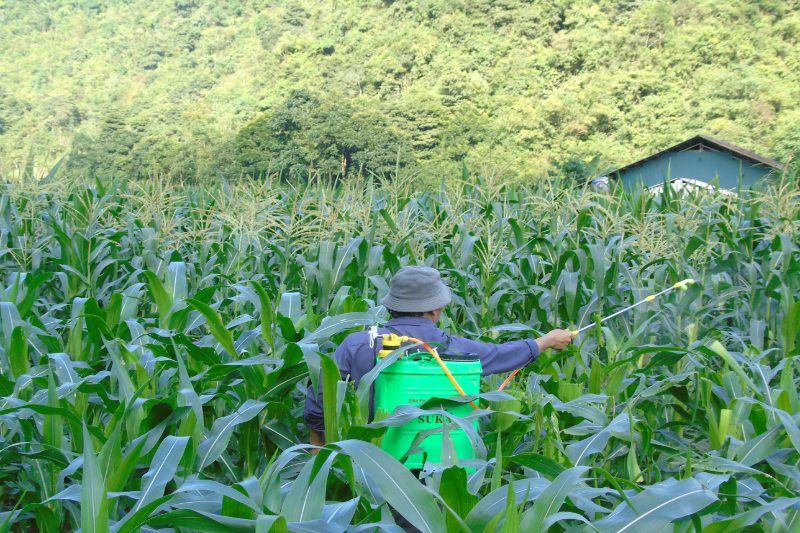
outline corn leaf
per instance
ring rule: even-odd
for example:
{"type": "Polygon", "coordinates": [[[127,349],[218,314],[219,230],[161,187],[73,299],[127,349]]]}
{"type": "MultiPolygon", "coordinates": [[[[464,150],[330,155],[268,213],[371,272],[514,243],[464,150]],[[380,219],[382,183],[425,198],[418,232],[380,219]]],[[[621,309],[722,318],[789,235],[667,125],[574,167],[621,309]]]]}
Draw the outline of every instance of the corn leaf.
{"type": "Polygon", "coordinates": [[[326,489],[330,467],[337,454],[324,450],[305,464],[299,475],[292,484],[281,508],[281,515],[291,522],[301,522],[322,519],[324,509],[326,489]]]}
{"type": "Polygon", "coordinates": [[[141,495],[132,509],[134,513],[151,502],[163,496],[166,486],[174,477],[181,458],[188,442],[188,437],[167,436],[160,444],[152,460],[149,468],[142,478],[141,495]]]}
{"type": "Polygon", "coordinates": [[[326,442],[335,442],[339,440],[339,432],[338,425],[339,411],[337,408],[337,387],[340,377],[339,369],[334,360],[330,357],[324,354],[320,354],[322,373],[323,405],[323,414],[325,426],[325,436],[326,442]]]}
{"type": "MultiPolygon", "coordinates": [[[[485,531],[487,526],[508,506],[509,489],[504,486],[494,490],[482,498],[469,513],[465,520],[471,531],[485,531]]],[[[511,485],[516,505],[532,500],[538,497],[546,487],[550,485],[550,481],[543,478],[529,478],[513,481],[511,485]]]]}
{"type": "Polygon", "coordinates": [[[18,326],[13,329],[11,336],[8,354],[10,362],[10,368],[13,376],[18,379],[24,374],[28,373],[30,369],[30,362],[28,356],[28,341],[23,326],[18,326]]]}
{"type": "Polygon", "coordinates": [[[521,518],[521,531],[543,531],[548,529],[549,525],[548,520],[559,511],[568,494],[580,483],[584,480],[583,476],[588,471],[589,467],[574,467],[560,473],[542,492],[537,498],[532,508],[525,512],[521,518]]]}
{"type": "Polygon", "coordinates": [[[209,328],[213,336],[226,352],[232,357],[237,357],[237,351],[234,344],[233,338],[230,332],[224,325],[218,312],[205,303],[195,299],[190,299],[186,302],[204,317],[209,328]]]}
{"type": "Polygon", "coordinates": [[[618,533],[640,531],[647,531],[649,527],[658,526],[680,519],[700,511],[718,500],[716,495],[695,479],[690,478],[678,481],[672,480],[651,486],[640,493],[630,498],[633,508],[627,503],[622,503],[606,517],[592,524],[602,533],[609,532],[618,533]]]}
{"type": "Polygon", "coordinates": [[[236,426],[252,419],[258,415],[265,407],[266,403],[253,400],[246,400],[233,414],[219,418],[215,421],[209,433],[206,438],[199,446],[197,452],[197,467],[201,470],[218,459],[225,449],[231,437],[236,426]]]}
{"type": "Polygon", "coordinates": [[[375,483],[391,506],[415,527],[425,533],[444,531],[444,517],[432,498],[423,487],[404,466],[384,451],[366,442],[355,440],[348,440],[335,444],[366,472],[375,483]]]}
{"type": "Polygon", "coordinates": [[[89,533],[107,533],[109,529],[108,502],[106,495],[105,481],[102,475],[98,461],[94,451],[91,435],[84,424],[83,431],[83,473],[80,498],[81,506],[81,531],[89,533]]]}

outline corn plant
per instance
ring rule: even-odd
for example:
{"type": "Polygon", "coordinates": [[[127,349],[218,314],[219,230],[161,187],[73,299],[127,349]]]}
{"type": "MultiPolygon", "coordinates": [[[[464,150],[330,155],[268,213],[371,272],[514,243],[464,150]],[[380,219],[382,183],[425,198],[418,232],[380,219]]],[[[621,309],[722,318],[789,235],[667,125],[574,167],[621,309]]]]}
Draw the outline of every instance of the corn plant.
{"type": "Polygon", "coordinates": [[[161,180],[5,184],[0,205],[0,529],[56,531],[397,531],[399,519],[423,531],[641,531],[796,530],[800,525],[800,400],[797,393],[800,347],[800,191],[796,174],[741,196],[611,191],[610,195],[563,188],[556,182],[512,186],[466,175],[421,193],[405,182],[285,183],[277,181],[183,184],[161,180]],[[554,327],[594,326],[563,353],[544,353],[501,393],[496,391],[504,375],[485,378],[478,411],[461,420],[435,406],[404,407],[377,423],[367,419],[368,379],[356,389],[341,378],[331,352],[347,334],[387,319],[377,301],[387,292],[390,274],[407,264],[428,264],[441,270],[454,292],[441,324],[454,333],[493,342],[533,336],[554,327]],[[451,430],[478,418],[481,431],[471,433],[476,459],[450,457],[418,478],[374,444],[386,430],[427,412],[442,414],[445,449],[451,430]],[[307,382],[324,388],[327,444],[313,455],[301,414],[307,382]],[[698,284],[603,323],[598,319],[689,276],[698,284]]]}

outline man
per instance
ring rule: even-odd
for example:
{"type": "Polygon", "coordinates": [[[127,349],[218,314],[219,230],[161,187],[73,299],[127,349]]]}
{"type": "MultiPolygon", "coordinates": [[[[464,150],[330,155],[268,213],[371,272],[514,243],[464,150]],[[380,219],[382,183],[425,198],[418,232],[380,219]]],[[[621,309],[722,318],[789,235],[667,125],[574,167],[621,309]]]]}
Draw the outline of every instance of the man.
{"type": "MultiPolygon", "coordinates": [[[[572,335],[568,330],[556,329],[537,339],[528,339],[497,344],[485,343],[448,335],[437,327],[442,310],[451,301],[451,293],[448,287],[443,283],[437,270],[423,266],[402,267],[392,278],[389,294],[380,301],[389,311],[392,318],[384,327],[378,330],[379,334],[392,333],[408,336],[447,347],[448,351],[475,354],[480,358],[484,375],[503,373],[523,367],[530,363],[543,351],[549,348],[562,349],[571,343],[572,335]]],[[[370,334],[366,331],[350,334],[337,349],[334,354],[343,379],[350,379],[357,387],[361,378],[374,367],[378,346],[370,347],[370,334]]],[[[310,429],[311,444],[324,446],[324,428],[321,389],[315,395],[312,384],[308,387],[304,417],[310,429]]],[[[370,414],[374,410],[370,399],[370,414]]]]}

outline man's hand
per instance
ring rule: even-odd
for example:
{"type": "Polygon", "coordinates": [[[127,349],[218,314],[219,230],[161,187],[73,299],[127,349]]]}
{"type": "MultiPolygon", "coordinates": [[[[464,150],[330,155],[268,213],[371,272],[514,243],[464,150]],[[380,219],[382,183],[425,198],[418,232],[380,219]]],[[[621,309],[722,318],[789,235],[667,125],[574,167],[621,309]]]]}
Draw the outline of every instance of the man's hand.
{"type": "Polygon", "coordinates": [[[539,347],[541,353],[550,347],[557,350],[562,350],[572,342],[573,336],[572,331],[561,329],[556,329],[549,332],[535,341],[539,347]]]}

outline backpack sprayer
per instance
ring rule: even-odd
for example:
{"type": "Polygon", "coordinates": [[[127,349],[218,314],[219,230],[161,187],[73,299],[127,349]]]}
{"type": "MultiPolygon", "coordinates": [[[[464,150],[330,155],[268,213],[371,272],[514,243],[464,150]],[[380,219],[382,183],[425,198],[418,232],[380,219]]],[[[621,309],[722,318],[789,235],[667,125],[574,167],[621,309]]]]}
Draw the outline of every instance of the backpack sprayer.
{"type": "MultiPolygon", "coordinates": [[[[480,392],[482,366],[477,354],[451,354],[443,350],[441,354],[427,343],[416,338],[385,333],[382,337],[382,348],[377,355],[378,361],[398,349],[406,347],[408,351],[399,359],[380,373],[375,383],[375,419],[380,420],[389,416],[397,406],[406,405],[420,406],[432,397],[447,398],[459,394],[463,396],[476,395],[480,392]]],[[[401,426],[388,428],[381,441],[381,447],[399,461],[408,450],[419,432],[440,428],[448,421],[443,415],[431,414],[422,416],[401,426]]],[[[456,428],[449,431],[454,453],[461,460],[474,458],[474,451],[469,438],[462,429],[456,428]]],[[[442,442],[442,433],[429,435],[419,445],[431,463],[441,462],[442,442]]],[[[462,418],[478,407],[474,402],[447,408],[447,412],[462,418]]],[[[424,453],[410,454],[404,464],[411,469],[422,469],[424,462],[424,453]]],[[[477,432],[478,420],[473,420],[472,424],[477,432]]]]}
{"type": "MultiPolygon", "coordinates": [[[[420,405],[432,397],[452,397],[454,391],[463,396],[479,394],[482,368],[479,358],[474,355],[440,354],[426,342],[412,337],[393,334],[381,335],[382,348],[377,355],[378,360],[406,345],[409,349],[420,346],[424,351],[406,354],[379,374],[375,386],[375,419],[379,420],[387,417],[400,405],[420,405]]],[[[383,449],[399,460],[406,453],[418,432],[437,428],[446,422],[440,414],[421,417],[402,426],[388,428],[381,443],[383,449]]],[[[571,331],[573,337],[587,330],[676,289],[687,290],[689,285],[695,284],[695,279],[686,279],[603,318],[599,321],[571,331]]],[[[462,429],[458,428],[449,431],[455,453],[460,460],[474,459],[474,451],[469,439],[462,429]]],[[[441,461],[442,434],[431,434],[418,445],[427,453],[429,463],[437,463],[441,461]]],[[[456,416],[464,416],[478,407],[474,402],[449,408],[446,410],[456,416]]],[[[408,468],[420,470],[423,466],[423,453],[409,455],[405,463],[408,468]]],[[[517,369],[510,374],[498,388],[502,391],[522,369],[517,369]]],[[[472,423],[476,431],[478,423],[475,419],[472,423]]]]}

